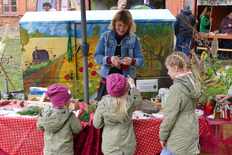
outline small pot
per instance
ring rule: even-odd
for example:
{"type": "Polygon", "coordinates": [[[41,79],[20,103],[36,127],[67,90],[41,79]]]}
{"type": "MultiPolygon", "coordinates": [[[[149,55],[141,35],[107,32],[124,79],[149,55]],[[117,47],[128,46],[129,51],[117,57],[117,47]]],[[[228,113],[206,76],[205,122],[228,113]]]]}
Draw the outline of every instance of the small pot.
{"type": "Polygon", "coordinates": [[[205,102],[205,112],[208,114],[212,114],[213,110],[214,104],[213,102],[209,103],[205,102]]]}

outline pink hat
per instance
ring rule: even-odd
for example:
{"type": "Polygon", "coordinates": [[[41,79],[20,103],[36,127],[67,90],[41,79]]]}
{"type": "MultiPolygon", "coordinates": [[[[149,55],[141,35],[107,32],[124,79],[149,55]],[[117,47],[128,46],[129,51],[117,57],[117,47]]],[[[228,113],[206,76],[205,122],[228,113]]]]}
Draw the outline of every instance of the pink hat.
{"type": "Polygon", "coordinates": [[[126,91],[127,85],[127,79],[122,75],[117,73],[115,74],[111,74],[107,77],[106,82],[107,90],[108,94],[114,97],[118,97],[124,95],[126,91]]]}
{"type": "Polygon", "coordinates": [[[58,107],[63,105],[67,103],[72,97],[70,90],[65,86],[63,85],[58,84],[54,84],[52,85],[47,87],[47,90],[45,94],[49,97],[52,103],[52,105],[58,107]]]}

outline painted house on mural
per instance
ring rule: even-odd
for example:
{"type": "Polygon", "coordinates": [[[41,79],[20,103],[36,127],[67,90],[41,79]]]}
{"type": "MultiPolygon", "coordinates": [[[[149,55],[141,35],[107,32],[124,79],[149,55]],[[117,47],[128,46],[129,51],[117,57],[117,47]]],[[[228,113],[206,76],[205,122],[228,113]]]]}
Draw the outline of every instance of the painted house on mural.
{"type": "MultiPolygon", "coordinates": [[[[62,11],[64,12],[27,12],[19,22],[20,26],[21,52],[22,66],[23,71],[24,91],[25,95],[29,93],[29,89],[33,86],[42,87],[46,87],[55,83],[66,85],[71,91],[74,98],[84,99],[83,70],[83,61],[81,52],[78,52],[76,56],[73,53],[82,41],[81,24],[80,12],[62,11]],[[66,45],[71,44],[71,47],[66,45]]],[[[136,33],[139,37],[145,62],[143,67],[136,70],[137,79],[142,79],[146,76],[146,79],[159,79],[159,87],[165,87],[165,85],[170,85],[171,80],[167,74],[167,70],[164,64],[166,57],[173,52],[174,34],[174,27],[175,17],[171,14],[169,10],[163,9],[158,9],[154,10],[131,10],[132,15],[136,25],[136,33]]],[[[100,78],[99,70],[100,66],[96,64],[93,58],[97,44],[102,33],[108,31],[108,27],[112,19],[117,11],[114,10],[106,11],[86,11],[87,25],[87,40],[90,45],[88,59],[89,91],[90,96],[97,91],[96,86],[99,86],[100,78]]]]}

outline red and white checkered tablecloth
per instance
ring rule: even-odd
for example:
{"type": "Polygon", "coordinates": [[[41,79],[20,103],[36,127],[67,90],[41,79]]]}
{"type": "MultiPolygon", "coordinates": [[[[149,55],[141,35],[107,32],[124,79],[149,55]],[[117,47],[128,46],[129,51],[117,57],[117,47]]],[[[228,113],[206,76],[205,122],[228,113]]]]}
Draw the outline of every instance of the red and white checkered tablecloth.
{"type": "MultiPolygon", "coordinates": [[[[0,148],[11,155],[43,155],[44,140],[43,136],[44,132],[39,131],[36,126],[36,121],[37,123],[38,118],[32,118],[10,117],[0,116],[0,148]]],[[[137,142],[137,148],[135,154],[138,155],[153,155],[157,153],[161,152],[162,148],[159,142],[159,127],[162,121],[162,118],[152,118],[150,119],[143,119],[133,120],[134,124],[134,129],[137,142]]],[[[200,137],[204,131],[205,123],[205,117],[198,117],[200,130],[199,131],[200,137]]],[[[82,112],[86,106],[84,103],[80,103],[80,111],[82,112]]],[[[87,126],[90,123],[85,123],[81,122],[83,127],[87,126]]],[[[74,134],[74,139],[76,136],[74,134]]]]}
{"type": "MultiPolygon", "coordinates": [[[[10,117],[0,116],[0,148],[4,150],[6,152],[11,155],[43,155],[44,141],[44,132],[42,132],[38,130],[36,125],[38,118],[30,118],[14,117],[10,117]]],[[[21,108],[18,104],[19,104],[19,100],[15,105],[13,102],[7,105],[3,106],[0,107],[2,108],[10,108],[8,107],[21,108]]],[[[86,108],[86,104],[84,103],[80,103],[80,108],[79,106],[80,114],[86,108]]],[[[81,122],[82,128],[83,128],[89,124],[90,123],[81,122]]],[[[25,101],[25,106],[24,108],[28,106],[27,101],[25,101]]],[[[77,136],[75,133],[74,138],[77,136]]]]}
{"type": "MultiPolygon", "coordinates": [[[[133,120],[134,128],[137,144],[135,155],[154,155],[161,152],[162,150],[162,148],[160,144],[159,133],[160,124],[161,124],[163,119],[161,118],[153,118],[149,119],[139,119],[133,120]]],[[[201,117],[198,117],[199,123],[199,136],[201,137],[204,131],[206,123],[205,119],[203,116],[199,116],[201,117]]]]}

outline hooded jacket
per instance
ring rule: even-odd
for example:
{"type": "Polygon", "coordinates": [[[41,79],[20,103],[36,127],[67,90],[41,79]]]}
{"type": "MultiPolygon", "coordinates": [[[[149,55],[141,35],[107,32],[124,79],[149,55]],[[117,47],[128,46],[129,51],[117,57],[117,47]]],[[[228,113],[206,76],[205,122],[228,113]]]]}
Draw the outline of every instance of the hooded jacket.
{"type": "Polygon", "coordinates": [[[183,17],[186,21],[186,22],[192,26],[194,26],[196,22],[195,16],[189,11],[191,10],[184,9],[182,13],[178,14],[176,18],[176,22],[174,24],[175,35],[179,34],[180,35],[186,37],[191,38],[193,33],[193,30],[185,24],[185,22],[180,18],[183,17]],[[187,15],[188,19],[186,17],[187,15]]]}
{"type": "Polygon", "coordinates": [[[164,109],[163,114],[163,121],[160,127],[159,136],[162,141],[167,141],[167,149],[173,153],[177,155],[191,155],[199,153],[199,125],[197,116],[195,112],[196,102],[200,95],[200,90],[195,79],[193,75],[189,75],[194,82],[195,83],[196,91],[195,91],[189,78],[185,75],[174,79],[174,83],[170,88],[164,109]]]}
{"type": "Polygon", "coordinates": [[[200,17],[201,21],[200,26],[200,32],[203,33],[208,33],[210,28],[210,20],[209,20],[207,15],[202,16],[200,17]]]}
{"type": "Polygon", "coordinates": [[[129,117],[125,121],[119,113],[118,116],[123,122],[120,122],[117,117],[115,113],[115,108],[114,110],[115,104],[114,99],[113,97],[108,95],[103,97],[101,101],[99,102],[98,107],[95,113],[93,121],[93,125],[97,128],[100,128],[105,127],[103,128],[102,139],[102,150],[104,154],[105,155],[122,155],[124,151],[124,155],[133,155],[136,149],[136,143],[134,131],[133,126],[132,115],[135,110],[141,106],[142,102],[142,98],[139,92],[136,88],[132,88],[130,91],[131,96],[127,95],[125,96],[127,103],[126,109],[129,117]]]}
{"type": "Polygon", "coordinates": [[[45,131],[44,136],[44,140],[45,144],[44,149],[44,155],[72,155],[74,154],[73,145],[73,134],[78,133],[81,131],[82,127],[78,119],[73,112],[69,112],[68,110],[62,109],[57,109],[49,106],[45,106],[41,113],[39,118],[37,122],[37,126],[38,130],[43,131],[45,131]]]}

